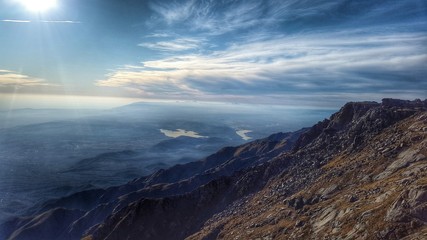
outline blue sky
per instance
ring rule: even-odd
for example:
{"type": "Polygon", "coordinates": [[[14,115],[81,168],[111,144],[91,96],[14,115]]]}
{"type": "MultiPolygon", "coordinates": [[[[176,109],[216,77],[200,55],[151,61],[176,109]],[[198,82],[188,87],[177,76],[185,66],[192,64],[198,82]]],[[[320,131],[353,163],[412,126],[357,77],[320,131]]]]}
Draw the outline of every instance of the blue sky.
{"type": "Polygon", "coordinates": [[[299,106],[338,106],[347,101],[378,100],[384,97],[407,98],[427,98],[427,2],[423,0],[358,1],[302,0],[185,0],[180,1],[128,0],[58,0],[55,7],[41,12],[32,12],[25,8],[21,0],[0,0],[0,94],[60,95],[111,96],[147,99],[215,101],[276,104],[299,106]]]}

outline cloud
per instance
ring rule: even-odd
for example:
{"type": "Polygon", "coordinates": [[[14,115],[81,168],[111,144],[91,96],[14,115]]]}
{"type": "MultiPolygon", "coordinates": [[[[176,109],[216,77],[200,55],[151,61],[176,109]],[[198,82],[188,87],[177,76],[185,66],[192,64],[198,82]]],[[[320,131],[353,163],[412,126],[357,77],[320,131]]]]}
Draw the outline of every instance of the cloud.
{"type": "Polygon", "coordinates": [[[140,65],[124,66],[112,71],[95,84],[105,87],[123,88],[143,97],[158,98],[232,101],[243,102],[292,103],[298,102],[316,104],[338,102],[342,100],[378,99],[378,97],[400,97],[404,98],[425,97],[427,86],[425,64],[427,60],[427,35],[424,28],[426,6],[420,5],[418,0],[398,1],[379,1],[273,0],[258,1],[248,0],[212,1],[208,0],[166,1],[151,1],[150,6],[154,13],[148,20],[147,26],[151,27],[154,33],[147,33],[141,46],[153,50],[154,54],[146,58],[140,65]]]}
{"type": "Polygon", "coordinates": [[[6,19],[4,20],[0,20],[2,22],[19,23],[36,23],[34,22],[43,23],[57,23],[74,24],[78,24],[82,23],[78,21],[62,20],[40,20],[36,21],[26,20],[16,20],[6,19]]]}
{"type": "Polygon", "coordinates": [[[0,70],[0,88],[5,87],[13,87],[17,88],[24,87],[47,86],[53,86],[52,84],[48,83],[44,80],[43,79],[35,78],[22,74],[15,72],[7,70],[0,70]]]}
{"type": "Polygon", "coordinates": [[[204,41],[203,39],[199,38],[178,38],[168,41],[163,41],[144,43],[138,44],[138,46],[144,47],[155,50],[166,51],[184,51],[189,50],[196,49],[200,48],[204,41]]]}
{"type": "MultiPolygon", "coordinates": [[[[420,4],[420,0],[396,1],[372,1],[368,0],[352,1],[334,1],[318,0],[314,1],[304,0],[233,0],[227,1],[189,0],[181,1],[151,1],[150,6],[155,14],[151,21],[157,23],[165,23],[173,29],[188,29],[194,32],[202,32],[212,35],[219,35],[239,31],[270,28],[290,32],[301,31],[307,29],[340,25],[352,27],[356,19],[358,26],[372,25],[396,22],[402,22],[408,19],[413,19],[419,16],[425,16],[426,5],[420,4]]],[[[151,24],[157,27],[158,24],[151,24]]]]}
{"type": "Polygon", "coordinates": [[[394,90],[419,95],[427,88],[427,82],[423,80],[427,72],[425,65],[427,58],[427,52],[423,50],[427,41],[427,36],[422,33],[366,33],[365,29],[354,30],[348,31],[339,31],[324,33],[313,33],[300,35],[280,36],[269,39],[260,38],[255,40],[233,44],[222,50],[203,53],[178,55],[145,62],[137,68],[124,67],[107,75],[105,79],[97,82],[98,86],[120,87],[132,90],[144,96],[155,96],[161,98],[166,95],[178,98],[207,98],[227,95],[243,99],[248,96],[258,96],[270,99],[274,96],[294,95],[331,94],[339,93],[350,94],[366,93],[372,95],[381,91],[384,96],[394,90]]]}
{"type": "Polygon", "coordinates": [[[151,33],[153,34],[149,34],[144,37],[148,38],[161,38],[170,37],[172,36],[168,33],[151,33]]]}
{"type": "Polygon", "coordinates": [[[221,1],[202,1],[188,0],[190,1],[178,2],[151,2],[150,6],[157,15],[159,20],[175,26],[184,24],[190,29],[202,31],[207,31],[214,35],[222,34],[228,32],[238,29],[246,28],[251,26],[258,25],[266,20],[263,13],[266,5],[261,1],[234,1],[225,3],[221,1]]]}
{"type": "Polygon", "coordinates": [[[0,20],[2,22],[19,23],[31,23],[31,21],[29,20],[18,20],[6,19],[4,20],[0,20]]]}
{"type": "Polygon", "coordinates": [[[180,3],[174,2],[151,2],[151,8],[156,12],[161,15],[164,19],[166,21],[170,24],[171,24],[177,21],[181,21],[186,19],[189,18],[189,17],[191,13],[194,8],[193,5],[197,2],[192,0],[190,1],[184,1],[180,3]]]}
{"type": "Polygon", "coordinates": [[[80,24],[83,22],[78,21],[62,20],[42,20],[39,22],[46,23],[59,23],[74,24],[80,24]]]}

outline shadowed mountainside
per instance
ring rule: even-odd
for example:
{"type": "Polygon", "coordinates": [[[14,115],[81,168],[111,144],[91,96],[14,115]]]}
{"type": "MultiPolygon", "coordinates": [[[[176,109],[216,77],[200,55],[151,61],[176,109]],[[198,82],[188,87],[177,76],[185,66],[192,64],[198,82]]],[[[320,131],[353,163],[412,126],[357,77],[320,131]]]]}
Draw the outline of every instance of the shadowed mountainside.
{"type": "Polygon", "coordinates": [[[338,112],[310,128],[291,133],[281,133],[237,147],[228,147],[200,161],[175,166],[138,179],[121,186],[83,192],[49,202],[37,210],[36,216],[13,219],[2,226],[0,236],[11,239],[81,239],[130,239],[315,239],[324,237],[346,239],[396,239],[422,237],[427,233],[427,162],[427,100],[406,101],[402,100],[384,99],[382,103],[370,102],[348,103],[338,112]],[[49,227],[55,226],[55,232],[49,227]]]}
{"type": "MultiPolygon", "coordinates": [[[[33,207],[34,217],[17,218],[7,222],[0,228],[0,236],[10,236],[14,239],[20,239],[21,231],[45,231],[33,225],[35,219],[42,215],[52,211],[59,214],[72,214],[73,220],[62,221],[62,217],[54,214],[49,215],[56,219],[56,228],[61,229],[61,234],[51,235],[49,239],[78,239],[89,227],[102,222],[105,218],[131,203],[143,197],[156,198],[187,193],[221,176],[228,176],[239,170],[268,160],[271,155],[290,150],[303,130],[293,133],[277,133],[265,139],[258,140],[236,147],[227,147],[202,160],[185,164],[180,164],[165,170],[160,170],[148,176],[136,179],[124,185],[105,189],[98,189],[79,192],[63,198],[49,201],[40,206],[33,207]],[[74,214],[76,208],[81,211],[74,214]],[[54,211],[60,209],[62,211],[54,211]]],[[[99,162],[102,155],[95,159],[99,162]]],[[[93,159],[84,160],[85,165],[88,161],[93,159]]],[[[47,221],[52,221],[51,219],[43,218],[47,221]]]]}

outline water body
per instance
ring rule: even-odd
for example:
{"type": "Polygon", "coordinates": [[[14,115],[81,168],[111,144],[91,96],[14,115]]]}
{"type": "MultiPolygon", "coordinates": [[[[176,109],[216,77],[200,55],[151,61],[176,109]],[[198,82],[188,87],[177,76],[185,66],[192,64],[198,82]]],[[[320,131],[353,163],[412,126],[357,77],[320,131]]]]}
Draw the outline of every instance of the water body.
{"type": "Polygon", "coordinates": [[[208,138],[207,136],[203,136],[198,133],[194,131],[189,131],[182,129],[170,130],[160,129],[160,133],[161,131],[165,136],[173,138],[177,138],[183,136],[195,138],[208,138]]]}
{"type": "Polygon", "coordinates": [[[236,133],[238,135],[244,140],[247,141],[252,139],[252,137],[247,136],[247,132],[248,133],[252,132],[252,130],[237,130],[236,133]]]}

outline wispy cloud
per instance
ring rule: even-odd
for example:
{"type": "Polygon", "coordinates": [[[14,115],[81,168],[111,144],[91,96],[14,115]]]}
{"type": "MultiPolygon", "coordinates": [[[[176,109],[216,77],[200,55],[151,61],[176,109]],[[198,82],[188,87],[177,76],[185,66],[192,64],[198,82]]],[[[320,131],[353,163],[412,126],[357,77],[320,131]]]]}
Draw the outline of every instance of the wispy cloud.
{"type": "Polygon", "coordinates": [[[151,42],[138,44],[138,46],[149,48],[154,50],[167,51],[182,51],[194,49],[198,49],[204,43],[204,39],[198,38],[178,38],[167,41],[165,41],[151,42]]]}
{"type": "Polygon", "coordinates": [[[255,102],[262,101],[271,103],[318,102],[336,102],[344,99],[348,101],[384,97],[422,97],[426,96],[427,82],[424,78],[427,73],[424,65],[427,61],[426,32],[421,27],[426,21],[419,13],[424,9],[417,0],[399,1],[353,1],[265,0],[199,1],[195,0],[173,1],[151,1],[150,7],[154,12],[147,25],[152,27],[154,34],[147,34],[140,46],[157,51],[158,55],[150,56],[151,60],[146,60],[137,66],[125,66],[109,73],[103,80],[97,81],[97,86],[124,88],[145,97],[165,98],[255,102]]]}
{"type": "Polygon", "coordinates": [[[427,89],[427,82],[420,78],[426,75],[425,62],[427,62],[427,53],[422,50],[427,39],[424,34],[414,33],[366,35],[343,31],[325,34],[311,34],[287,36],[283,36],[272,39],[261,39],[239,44],[231,45],[226,49],[205,54],[196,54],[178,55],[157,60],[144,62],[140,68],[133,68],[125,67],[109,74],[106,79],[97,82],[98,86],[121,87],[134,90],[145,96],[163,96],[168,93],[177,96],[190,96],[195,98],[211,95],[256,96],[266,96],[296,93],[300,94],[333,93],[356,93],[360,92],[373,93],[391,91],[397,89],[415,93],[421,89],[427,89]]]}
{"type": "Polygon", "coordinates": [[[150,21],[163,22],[174,28],[183,28],[212,35],[220,35],[232,32],[250,30],[254,28],[263,29],[276,29],[286,32],[292,32],[313,29],[319,27],[338,26],[342,27],[346,26],[351,28],[357,19],[357,27],[396,22],[402,22],[406,20],[415,18],[426,10],[426,6],[422,4],[418,0],[398,1],[331,1],[319,0],[315,1],[303,0],[262,0],[203,1],[189,0],[181,1],[151,1],[151,9],[157,14],[150,21]]]}
{"type": "Polygon", "coordinates": [[[0,87],[13,87],[17,88],[22,87],[46,86],[55,86],[51,84],[42,79],[38,78],[31,77],[23,74],[12,71],[6,70],[0,70],[0,87]]]}
{"type": "Polygon", "coordinates": [[[167,33],[151,33],[153,34],[149,34],[144,37],[146,38],[162,38],[171,37],[171,34],[167,33]]]}
{"type": "Polygon", "coordinates": [[[3,19],[5,20],[0,20],[2,22],[18,23],[31,23],[31,21],[29,20],[19,20],[7,19],[3,19]]]}
{"type": "Polygon", "coordinates": [[[19,20],[7,19],[3,19],[5,20],[0,20],[1,22],[18,23],[57,23],[74,24],[78,24],[82,23],[80,21],[62,20],[39,20],[35,21],[27,20],[19,20]]]}
{"type": "Polygon", "coordinates": [[[151,2],[151,8],[158,14],[160,21],[164,21],[170,25],[181,25],[183,24],[190,29],[196,30],[207,31],[214,35],[222,34],[228,32],[238,29],[243,29],[251,26],[258,25],[265,21],[264,12],[266,5],[261,1],[233,1],[233,3],[217,1],[202,1],[188,0],[190,1],[178,2],[166,2],[151,2]]]}
{"type": "Polygon", "coordinates": [[[83,22],[78,21],[62,20],[42,20],[39,22],[46,23],[59,23],[74,24],[80,24],[83,22]]]}

